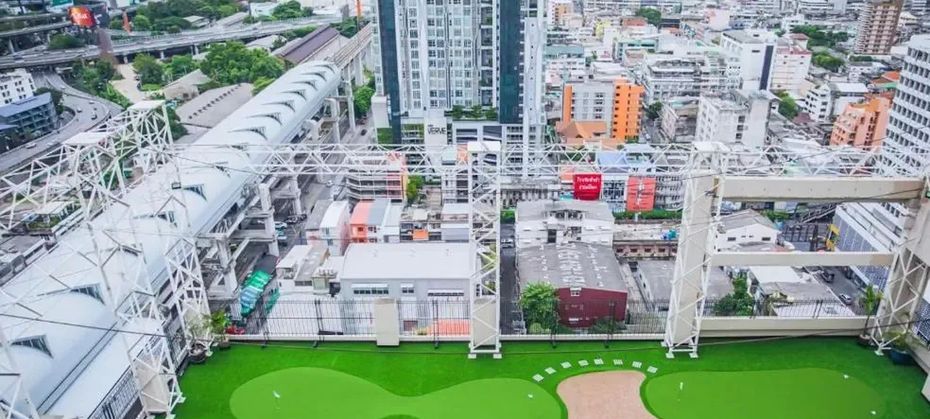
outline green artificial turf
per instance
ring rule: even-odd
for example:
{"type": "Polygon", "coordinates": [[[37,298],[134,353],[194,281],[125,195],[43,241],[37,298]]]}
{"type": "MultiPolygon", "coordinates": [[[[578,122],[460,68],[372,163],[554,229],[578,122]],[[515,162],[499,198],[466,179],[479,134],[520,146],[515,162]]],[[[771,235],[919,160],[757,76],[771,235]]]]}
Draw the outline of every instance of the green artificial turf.
{"type": "MultiPolygon", "coordinates": [[[[231,350],[215,352],[205,365],[192,365],[184,374],[180,383],[187,400],[174,410],[180,419],[233,418],[231,399],[235,390],[251,380],[274,371],[298,367],[317,367],[340,371],[362,378],[398,396],[419,396],[473,380],[492,378],[517,378],[531,383],[534,373],[546,376],[538,385],[554,396],[559,381],[572,375],[599,370],[615,370],[612,359],[623,359],[625,368],[630,368],[633,360],[658,368],[657,374],[648,374],[646,384],[667,374],[690,371],[757,371],[808,368],[821,368],[837,371],[860,380],[880,395],[885,410],[873,417],[887,419],[925,419],[930,417],[930,404],[919,394],[926,376],[918,367],[892,365],[888,359],[858,346],[849,338],[781,339],[768,342],[726,344],[705,339],[698,360],[683,355],[671,360],[665,358],[665,350],[656,342],[613,342],[607,350],[601,342],[560,342],[555,350],[546,343],[503,342],[503,359],[467,360],[465,343],[444,343],[438,350],[427,344],[404,344],[397,348],[376,348],[372,343],[324,343],[314,350],[308,343],[271,343],[266,349],[254,344],[236,344],[231,350]],[[604,366],[578,367],[578,360],[591,361],[597,357],[606,361],[604,366]],[[559,364],[565,360],[574,364],[570,369],[562,369],[559,364]],[[549,366],[558,372],[550,376],[543,371],[549,366]]],[[[854,395],[834,394],[836,404],[853,402],[854,395]]],[[[330,402],[357,403],[358,399],[347,393],[342,399],[330,402]]],[[[384,411],[384,417],[411,413],[384,411]]],[[[779,400],[779,406],[791,406],[792,400],[779,400]]],[[[846,419],[838,414],[817,419],[846,419]]],[[[286,418],[283,414],[267,417],[286,418]]],[[[566,410],[560,404],[563,418],[566,410]]]]}
{"type": "Polygon", "coordinates": [[[647,404],[657,416],[668,419],[733,418],[746,418],[746,412],[752,412],[752,417],[757,419],[804,418],[868,418],[879,417],[885,410],[884,401],[876,391],[855,377],[832,370],[817,368],[779,370],[728,372],[693,371],[667,374],[653,379],[646,383],[643,393],[647,404]]]}
{"type": "Polygon", "coordinates": [[[291,368],[266,374],[251,380],[233,392],[231,402],[231,409],[234,416],[241,419],[262,419],[270,417],[295,417],[342,419],[380,419],[386,417],[411,417],[421,419],[471,419],[475,418],[544,419],[557,419],[561,417],[560,405],[556,398],[531,381],[508,378],[493,378],[469,381],[419,396],[398,396],[364,379],[334,370],[315,368],[291,368]]]}

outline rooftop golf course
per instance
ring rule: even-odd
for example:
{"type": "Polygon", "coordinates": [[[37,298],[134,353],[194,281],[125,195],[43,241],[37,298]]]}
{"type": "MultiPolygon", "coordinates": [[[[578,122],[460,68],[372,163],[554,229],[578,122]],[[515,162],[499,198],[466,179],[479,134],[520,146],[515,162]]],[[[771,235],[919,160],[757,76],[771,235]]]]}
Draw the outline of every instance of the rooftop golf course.
{"type": "Polygon", "coordinates": [[[915,366],[898,366],[845,338],[810,338],[767,342],[706,345],[699,359],[666,359],[662,348],[655,342],[614,342],[606,349],[601,342],[560,343],[555,349],[544,343],[506,343],[503,359],[467,360],[463,344],[447,343],[435,350],[431,345],[407,344],[385,350],[366,343],[327,343],[317,348],[295,343],[272,343],[266,348],[250,344],[215,353],[205,365],[191,366],[180,381],[187,400],[175,410],[178,418],[289,418],[418,419],[461,418],[558,419],[567,417],[585,419],[579,412],[601,412],[590,417],[656,417],[665,419],[730,418],[858,418],[913,419],[930,417],[930,405],[919,393],[926,375],[915,366]],[[564,391],[570,381],[575,386],[573,398],[564,391]]]}

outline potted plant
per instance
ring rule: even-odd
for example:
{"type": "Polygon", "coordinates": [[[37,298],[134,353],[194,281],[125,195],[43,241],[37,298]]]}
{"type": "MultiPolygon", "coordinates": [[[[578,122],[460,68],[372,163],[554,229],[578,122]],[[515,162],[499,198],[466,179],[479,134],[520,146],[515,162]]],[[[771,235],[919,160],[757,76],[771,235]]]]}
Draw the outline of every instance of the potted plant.
{"type": "Polygon", "coordinates": [[[875,315],[879,307],[879,305],[883,296],[881,292],[876,290],[874,286],[869,286],[862,297],[860,297],[860,305],[863,309],[867,317],[862,331],[858,337],[857,342],[860,346],[869,347],[873,345],[873,341],[869,327],[871,317],[875,315]]]}
{"type": "Polygon", "coordinates": [[[202,339],[206,334],[210,326],[210,318],[207,316],[189,322],[188,328],[191,335],[192,342],[189,349],[188,360],[191,364],[201,364],[205,363],[209,349],[202,339]]]}
{"type": "Polygon", "coordinates": [[[911,344],[912,338],[909,332],[905,331],[906,332],[895,332],[889,333],[888,337],[890,342],[889,351],[889,357],[894,364],[899,365],[908,365],[912,363],[913,359],[908,346],[911,344]]]}
{"type": "Polygon", "coordinates": [[[210,319],[210,327],[215,339],[216,345],[220,350],[225,350],[231,347],[226,331],[229,324],[228,318],[225,311],[220,310],[211,314],[210,319]]]}

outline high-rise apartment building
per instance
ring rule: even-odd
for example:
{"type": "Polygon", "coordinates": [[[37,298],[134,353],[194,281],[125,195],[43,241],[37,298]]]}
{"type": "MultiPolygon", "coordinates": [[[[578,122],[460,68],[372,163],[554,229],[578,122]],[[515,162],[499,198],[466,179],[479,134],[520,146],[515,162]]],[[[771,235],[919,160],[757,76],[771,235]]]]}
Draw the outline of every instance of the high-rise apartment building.
{"type": "Polygon", "coordinates": [[[796,95],[800,95],[801,87],[810,69],[813,54],[806,48],[807,38],[804,34],[791,34],[784,38],[779,40],[775,52],[775,58],[773,74],[770,87],[771,91],[784,91],[796,95]]]}
{"type": "Polygon", "coordinates": [[[383,97],[373,100],[376,128],[390,127],[393,142],[435,145],[465,142],[478,139],[502,141],[508,150],[532,147],[540,142],[545,120],[542,104],[543,80],[543,51],[545,35],[545,3],[535,0],[507,1],[479,0],[377,0],[374,26],[379,40],[375,48],[377,94],[383,97]]]}
{"type": "Polygon", "coordinates": [[[685,97],[698,97],[702,94],[713,93],[719,93],[732,89],[738,89],[741,84],[741,75],[738,63],[730,56],[713,51],[705,51],[700,55],[676,56],[671,57],[658,55],[650,56],[641,63],[642,68],[639,74],[638,82],[645,87],[645,93],[646,103],[664,102],[674,98],[685,97]]]}
{"type": "Polygon", "coordinates": [[[730,91],[722,94],[704,95],[700,96],[695,137],[696,142],[719,142],[727,144],[740,144],[752,147],[764,147],[766,138],[768,115],[776,99],[769,91],[730,91]]]}
{"type": "Polygon", "coordinates": [[[722,50],[736,59],[740,67],[741,89],[746,90],[767,90],[772,82],[777,38],[774,33],[764,30],[755,29],[753,30],[741,30],[727,31],[722,33],[720,44],[722,50]]]}
{"type": "Polygon", "coordinates": [[[866,0],[859,17],[859,26],[854,50],[856,54],[871,55],[887,55],[895,42],[898,22],[903,4],[903,0],[866,0]]]}
{"type": "Polygon", "coordinates": [[[847,145],[869,149],[881,146],[883,140],[885,136],[888,123],[891,105],[890,95],[878,95],[859,103],[847,105],[846,109],[836,118],[831,135],[830,145],[847,145]]]}

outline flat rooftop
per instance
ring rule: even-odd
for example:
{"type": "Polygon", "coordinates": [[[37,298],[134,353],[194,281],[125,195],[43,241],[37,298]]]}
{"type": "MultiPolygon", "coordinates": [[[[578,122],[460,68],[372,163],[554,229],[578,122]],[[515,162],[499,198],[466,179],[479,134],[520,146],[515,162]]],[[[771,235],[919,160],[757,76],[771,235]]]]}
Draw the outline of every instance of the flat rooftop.
{"type": "Polygon", "coordinates": [[[469,243],[453,243],[432,242],[428,243],[351,243],[345,251],[344,262],[338,278],[349,280],[405,280],[428,279],[470,279],[476,267],[472,265],[474,249],[469,243]]]}
{"type": "Polygon", "coordinates": [[[627,286],[621,276],[620,267],[612,247],[602,245],[583,243],[551,244],[521,248],[517,252],[517,270],[521,284],[541,282],[549,283],[558,288],[582,288],[621,291],[627,291],[627,286]]]}
{"type": "MultiPolygon", "coordinates": [[[[661,300],[667,300],[671,295],[671,283],[674,273],[675,261],[671,260],[641,260],[637,262],[638,272],[641,279],[651,290],[656,299],[661,300]]],[[[732,285],[729,279],[722,269],[714,266],[710,271],[707,298],[712,299],[718,299],[732,292],[732,285]]]]}

